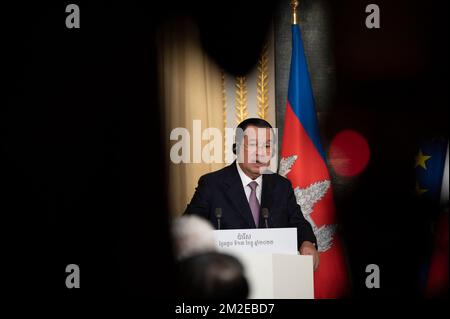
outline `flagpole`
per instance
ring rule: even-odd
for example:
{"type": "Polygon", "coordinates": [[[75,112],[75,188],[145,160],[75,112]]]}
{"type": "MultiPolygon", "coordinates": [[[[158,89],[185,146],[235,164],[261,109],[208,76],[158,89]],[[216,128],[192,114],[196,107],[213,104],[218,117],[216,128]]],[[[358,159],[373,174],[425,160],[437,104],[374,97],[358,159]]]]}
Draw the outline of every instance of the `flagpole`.
{"type": "Polygon", "coordinates": [[[291,0],[290,3],[291,1],[292,18],[292,24],[296,25],[297,23],[298,25],[298,16],[297,9],[299,5],[299,1],[297,0],[291,0]]]}

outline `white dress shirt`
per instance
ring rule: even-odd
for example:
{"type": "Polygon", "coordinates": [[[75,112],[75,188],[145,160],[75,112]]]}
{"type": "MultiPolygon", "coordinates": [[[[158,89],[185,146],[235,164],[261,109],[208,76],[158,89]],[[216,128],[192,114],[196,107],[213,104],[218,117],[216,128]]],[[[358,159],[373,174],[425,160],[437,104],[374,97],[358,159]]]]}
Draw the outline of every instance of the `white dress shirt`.
{"type": "Polygon", "coordinates": [[[260,175],[257,179],[253,180],[243,172],[238,162],[236,160],[236,163],[239,175],[241,179],[246,196],[248,202],[250,196],[251,190],[250,186],[247,185],[251,182],[254,181],[258,184],[256,190],[256,196],[258,200],[258,202],[261,204],[262,181],[262,175],[260,175]]]}

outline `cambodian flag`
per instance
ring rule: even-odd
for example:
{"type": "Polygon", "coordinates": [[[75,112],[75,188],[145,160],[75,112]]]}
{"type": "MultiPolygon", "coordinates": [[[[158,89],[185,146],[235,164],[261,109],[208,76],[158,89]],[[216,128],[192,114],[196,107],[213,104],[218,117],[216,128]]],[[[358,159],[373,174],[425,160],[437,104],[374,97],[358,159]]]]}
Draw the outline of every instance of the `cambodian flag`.
{"type": "Polygon", "coordinates": [[[299,204],[306,219],[311,223],[318,241],[318,249],[320,253],[320,265],[314,275],[315,298],[338,298],[346,295],[348,284],[347,268],[343,254],[342,245],[336,231],[335,213],[332,187],[326,163],[326,156],[321,144],[313,95],[299,25],[293,24],[292,29],[293,42],[287,103],[279,173],[287,177],[293,185],[298,204],[299,204]]]}

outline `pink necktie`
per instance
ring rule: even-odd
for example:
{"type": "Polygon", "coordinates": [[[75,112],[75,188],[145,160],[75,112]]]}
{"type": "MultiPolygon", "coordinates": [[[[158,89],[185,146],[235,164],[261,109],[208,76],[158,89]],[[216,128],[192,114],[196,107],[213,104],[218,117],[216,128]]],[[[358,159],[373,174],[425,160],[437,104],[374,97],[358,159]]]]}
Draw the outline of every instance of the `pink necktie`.
{"type": "Polygon", "coordinates": [[[258,228],[259,222],[259,217],[260,205],[257,198],[256,193],[256,189],[258,185],[258,183],[254,181],[252,181],[247,185],[251,188],[251,192],[249,198],[249,205],[255,222],[256,228],[258,228]]]}

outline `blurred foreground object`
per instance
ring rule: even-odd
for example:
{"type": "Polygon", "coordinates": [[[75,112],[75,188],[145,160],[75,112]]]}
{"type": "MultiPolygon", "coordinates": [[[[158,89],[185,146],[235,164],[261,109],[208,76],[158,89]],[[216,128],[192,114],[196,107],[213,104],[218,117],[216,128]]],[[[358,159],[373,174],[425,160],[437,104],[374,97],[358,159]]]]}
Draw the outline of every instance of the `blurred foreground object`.
{"type": "Polygon", "coordinates": [[[248,282],[244,274],[244,268],[240,262],[235,257],[225,254],[214,252],[210,252],[189,257],[179,262],[179,291],[182,298],[207,299],[246,299],[249,293],[248,282]]]}
{"type": "Polygon", "coordinates": [[[201,253],[215,251],[216,247],[215,241],[213,233],[213,228],[208,221],[194,215],[192,216],[185,216],[174,219],[172,227],[172,232],[174,239],[175,251],[177,259],[181,259],[201,253]]]}

